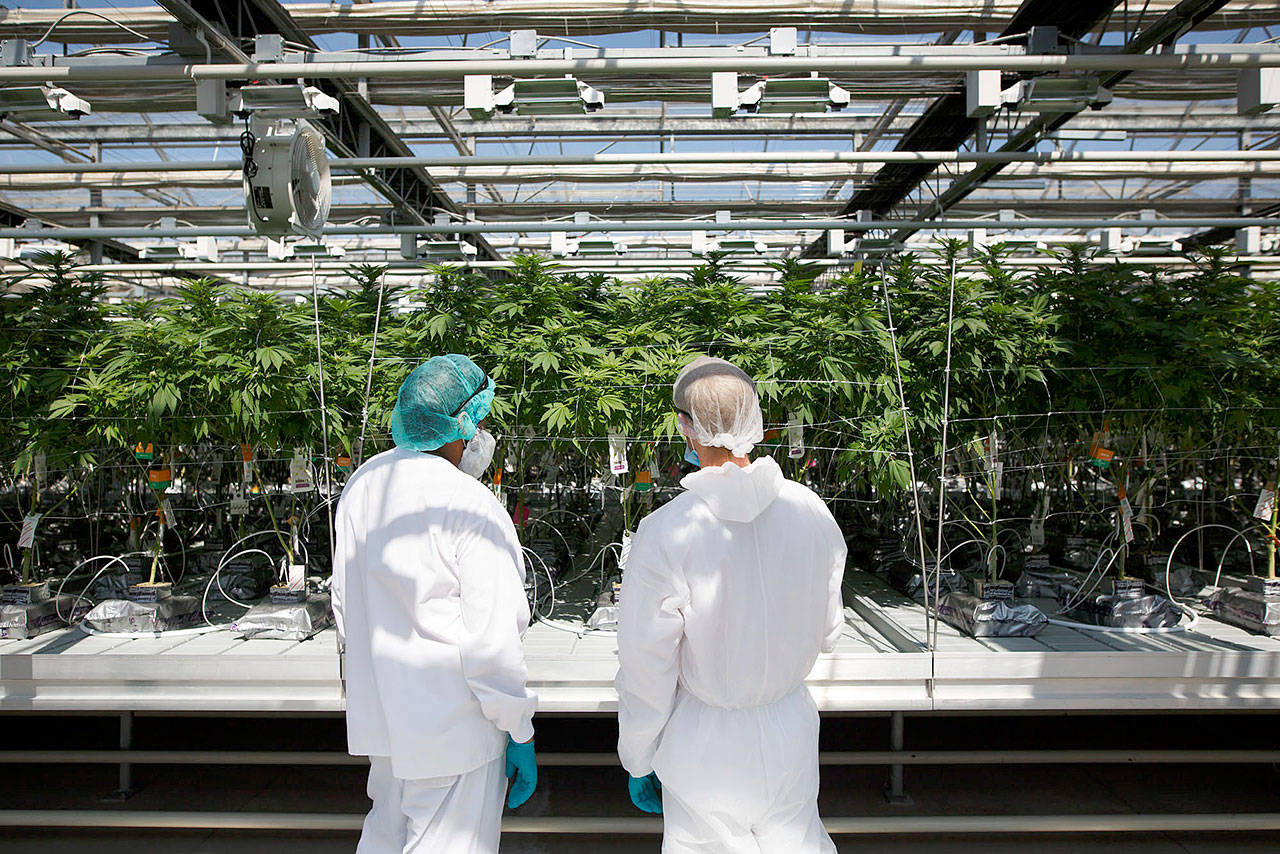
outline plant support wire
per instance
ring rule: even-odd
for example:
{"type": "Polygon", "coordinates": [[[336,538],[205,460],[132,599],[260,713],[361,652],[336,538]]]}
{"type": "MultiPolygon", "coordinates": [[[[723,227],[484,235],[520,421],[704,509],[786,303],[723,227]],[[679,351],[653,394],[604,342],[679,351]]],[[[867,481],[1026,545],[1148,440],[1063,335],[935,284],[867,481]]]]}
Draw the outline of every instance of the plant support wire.
{"type": "MultiPolygon", "coordinates": [[[[909,415],[901,372],[898,347],[891,307],[888,283],[883,265],[881,265],[881,284],[893,353],[896,378],[901,406],[905,444],[911,482],[912,502],[921,562],[926,615],[929,610],[929,600],[924,540],[919,491],[919,486],[917,481],[914,456],[910,434],[909,415]]],[[[926,629],[926,642],[928,641],[926,629]]]]}
{"type": "MultiPolygon", "coordinates": [[[[944,381],[943,411],[941,425],[941,441],[938,496],[938,523],[935,553],[936,560],[934,601],[935,609],[931,623],[926,623],[926,640],[930,649],[936,649],[939,616],[936,604],[940,600],[942,567],[943,525],[946,502],[946,491],[945,487],[952,356],[956,264],[954,254],[950,261],[949,280],[949,293],[944,381]]],[[[927,565],[922,565],[923,587],[928,588],[927,565]]],[[[926,608],[926,620],[930,619],[926,608]]]]}
{"type": "Polygon", "coordinates": [[[326,516],[329,537],[330,561],[332,565],[335,550],[334,537],[333,506],[331,475],[331,462],[329,454],[325,392],[325,383],[319,312],[318,280],[316,270],[316,260],[312,258],[311,280],[312,302],[317,359],[319,404],[322,434],[322,463],[324,472],[326,516]]]}
{"type": "MultiPolygon", "coordinates": [[[[375,313],[374,324],[371,341],[370,356],[362,405],[361,424],[358,440],[354,449],[353,470],[359,467],[363,460],[363,450],[369,414],[369,402],[376,359],[377,345],[388,277],[382,274],[380,281],[379,293],[375,313]]],[[[313,299],[315,294],[314,277],[316,259],[312,258],[313,278],[313,299]]]]}

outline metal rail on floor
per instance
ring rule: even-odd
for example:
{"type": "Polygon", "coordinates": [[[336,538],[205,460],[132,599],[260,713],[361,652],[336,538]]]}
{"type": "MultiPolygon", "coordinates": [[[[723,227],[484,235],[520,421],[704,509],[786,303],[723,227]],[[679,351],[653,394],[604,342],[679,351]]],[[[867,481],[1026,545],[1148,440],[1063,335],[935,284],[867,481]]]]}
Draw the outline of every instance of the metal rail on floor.
{"type": "MultiPolygon", "coordinates": [[[[1207,749],[1203,750],[980,750],[842,751],[824,752],[819,755],[820,764],[831,766],[868,766],[901,765],[932,766],[1010,764],[1034,765],[1045,764],[1259,764],[1280,763],[1280,750],[1251,750],[1207,749]]],[[[311,766],[366,765],[367,758],[332,751],[184,750],[20,750],[0,752],[0,764],[196,764],[219,765],[311,766]]],[[[538,764],[544,767],[610,767],[619,765],[616,754],[599,752],[587,753],[556,752],[538,754],[538,764]]]]}
{"type": "MultiPolygon", "coordinates": [[[[866,817],[841,817],[824,820],[829,833],[841,835],[939,835],[984,833],[1052,834],[1170,832],[1255,832],[1280,830],[1280,813],[1236,813],[1232,814],[1152,815],[1069,815],[866,817]]],[[[0,827],[97,829],[102,828],[168,829],[359,831],[365,816],[352,814],[97,810],[0,810],[0,827]]],[[[504,834],[657,834],[662,832],[662,819],[642,817],[504,817],[504,834]]]]}

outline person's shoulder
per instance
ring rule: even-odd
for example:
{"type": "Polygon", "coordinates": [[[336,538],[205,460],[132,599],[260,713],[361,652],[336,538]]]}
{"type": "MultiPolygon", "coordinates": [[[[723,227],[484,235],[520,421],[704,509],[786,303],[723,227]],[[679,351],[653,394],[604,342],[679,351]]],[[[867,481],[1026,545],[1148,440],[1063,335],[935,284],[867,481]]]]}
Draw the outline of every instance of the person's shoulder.
{"type": "Polygon", "coordinates": [[[451,470],[447,476],[451,487],[455,490],[454,495],[460,500],[474,506],[478,506],[490,509],[497,508],[501,509],[502,503],[489,486],[472,476],[450,465],[451,470]]]}
{"type": "Polygon", "coordinates": [[[388,464],[387,458],[392,452],[388,451],[376,455],[361,463],[348,477],[342,488],[340,499],[345,499],[363,492],[369,482],[377,477],[379,472],[384,470],[388,464]]]}
{"type": "Polygon", "coordinates": [[[802,483],[789,479],[784,479],[779,492],[779,498],[791,506],[798,508],[804,508],[823,517],[831,517],[831,512],[825,501],[814,490],[802,483]]]}
{"type": "Polygon", "coordinates": [[[705,504],[693,493],[686,490],[645,516],[637,527],[637,535],[642,531],[666,529],[693,521],[697,514],[705,508],[705,504]]]}

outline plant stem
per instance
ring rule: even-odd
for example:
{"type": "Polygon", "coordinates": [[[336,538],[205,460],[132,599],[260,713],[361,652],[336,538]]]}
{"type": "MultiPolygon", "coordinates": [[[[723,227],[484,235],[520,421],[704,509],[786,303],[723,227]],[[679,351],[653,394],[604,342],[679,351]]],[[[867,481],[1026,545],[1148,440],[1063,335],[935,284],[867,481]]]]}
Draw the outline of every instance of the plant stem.
{"type": "Polygon", "coordinates": [[[262,495],[271,520],[273,531],[286,554],[289,565],[293,563],[293,552],[287,540],[281,533],[274,511],[270,496],[266,491],[255,459],[252,464],[255,479],[260,483],[262,490],[262,495]]]}

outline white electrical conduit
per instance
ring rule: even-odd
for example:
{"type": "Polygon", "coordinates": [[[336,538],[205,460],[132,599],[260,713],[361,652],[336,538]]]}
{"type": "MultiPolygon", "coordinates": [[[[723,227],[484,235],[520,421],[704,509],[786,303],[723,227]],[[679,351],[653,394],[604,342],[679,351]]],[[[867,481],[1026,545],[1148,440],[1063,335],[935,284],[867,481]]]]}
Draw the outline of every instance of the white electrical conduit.
{"type": "MultiPolygon", "coordinates": [[[[872,817],[868,816],[826,818],[823,822],[828,832],[837,835],[943,835],[1085,833],[1256,832],[1280,830],[1280,813],[1205,814],[1165,815],[977,815],[872,817]]],[[[71,828],[116,828],[254,830],[298,830],[340,832],[360,831],[365,814],[247,812],[243,811],[102,810],[0,810],[0,827],[71,828]]],[[[661,834],[664,825],[661,817],[520,817],[508,815],[501,820],[504,834],[565,834],[598,836],[606,834],[661,834]]]]}
{"type": "Polygon", "coordinates": [[[62,84],[119,82],[140,84],[159,81],[198,80],[381,79],[433,80],[485,74],[503,77],[519,77],[571,75],[597,79],[668,74],[687,76],[723,71],[754,75],[805,74],[812,72],[835,74],[958,72],[977,70],[1041,73],[1072,71],[1130,71],[1135,72],[1209,70],[1280,67],[1280,51],[1248,51],[1224,45],[1217,49],[1201,45],[1187,49],[1154,54],[1053,54],[1021,55],[994,48],[977,48],[966,54],[938,50],[929,55],[891,54],[800,57],[727,55],[722,57],[623,57],[566,59],[374,60],[298,62],[265,62],[170,65],[155,64],[18,66],[0,68],[0,83],[57,83],[62,84]]]}
{"type": "MultiPolygon", "coordinates": [[[[986,218],[857,220],[837,218],[823,219],[758,219],[721,221],[690,219],[666,220],[597,220],[586,223],[567,221],[503,221],[408,225],[328,225],[322,233],[327,236],[346,235],[360,236],[414,234],[422,235],[443,234],[530,233],[564,232],[568,233],[705,231],[711,232],[758,231],[793,231],[843,229],[848,233],[905,229],[923,230],[972,229],[1046,230],[1119,228],[1136,229],[1164,229],[1276,227],[1276,218],[1253,216],[1207,217],[1139,217],[1129,218],[1035,218],[1004,220],[986,218]]],[[[164,228],[130,227],[82,227],[0,228],[0,238],[66,240],[85,240],[199,237],[258,237],[251,226],[205,225],[164,228]]]]}
{"type": "MultiPolygon", "coordinates": [[[[1237,163],[1280,162],[1280,150],[1268,149],[1234,150],[1193,150],[1151,151],[1140,150],[1104,151],[979,152],[961,151],[828,151],[603,153],[586,155],[414,156],[329,159],[331,171],[352,171],[414,167],[443,168],[550,166],[755,163],[772,164],[836,163],[898,164],[959,163],[1018,163],[1041,164],[1064,163],[1237,163]]],[[[216,160],[208,161],[167,161],[48,163],[0,163],[0,174],[109,174],[226,171],[240,174],[242,165],[240,160],[216,160]]]]}
{"type": "MultiPolygon", "coordinates": [[[[287,3],[290,18],[309,35],[392,32],[400,36],[447,36],[528,28],[564,35],[591,37],[600,33],[652,29],[694,33],[765,32],[769,27],[790,26],[816,30],[892,35],[937,33],[952,30],[1000,31],[1022,5],[1018,0],[878,0],[873,4],[851,4],[846,0],[777,0],[767,3],[725,5],[721,0],[567,0],[507,0],[497,9],[476,0],[433,0],[427,8],[421,0],[387,0],[338,6],[315,1],[287,3]]],[[[1275,6],[1262,0],[1233,0],[1203,25],[1216,30],[1254,27],[1274,23],[1275,6]]],[[[55,40],[77,44],[129,43],[131,38],[115,26],[78,16],[58,25],[55,40]]],[[[114,6],[111,16],[163,44],[173,17],[160,6],[114,6]]],[[[15,7],[7,12],[0,32],[5,38],[28,37],[52,24],[63,10],[15,7]]],[[[1177,0],[1151,0],[1140,7],[1151,18],[1173,9],[1177,0]]],[[[1117,14],[1102,24],[1106,32],[1118,31],[1129,20],[1117,14]]]]}

